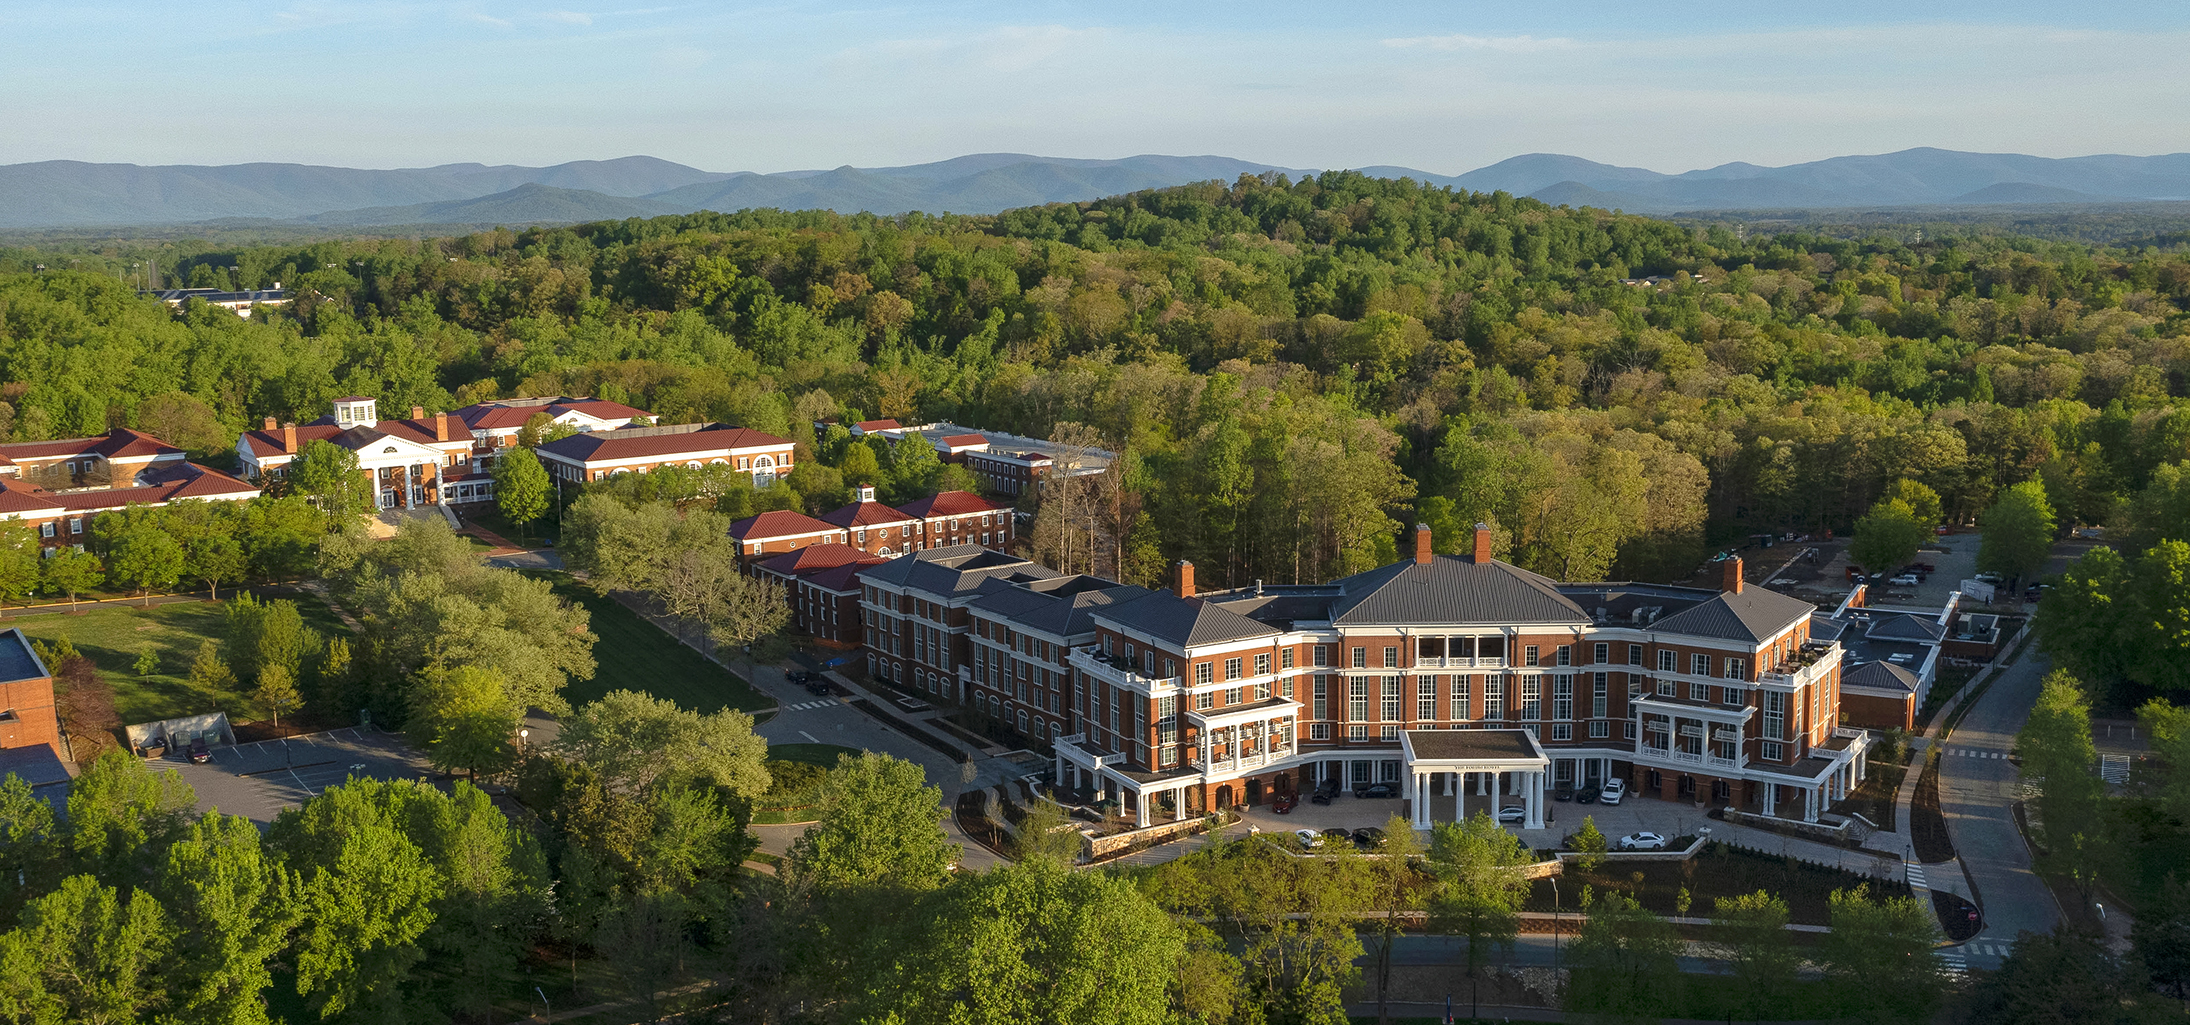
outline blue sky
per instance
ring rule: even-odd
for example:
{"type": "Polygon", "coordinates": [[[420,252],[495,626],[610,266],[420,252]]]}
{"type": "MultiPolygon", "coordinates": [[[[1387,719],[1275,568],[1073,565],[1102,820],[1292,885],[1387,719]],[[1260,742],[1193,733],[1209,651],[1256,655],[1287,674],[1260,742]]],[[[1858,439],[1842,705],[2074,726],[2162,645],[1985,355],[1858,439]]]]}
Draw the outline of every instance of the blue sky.
{"type": "Polygon", "coordinates": [[[536,164],[644,153],[714,170],[893,165],[1001,149],[1075,157],[1216,153],[1293,167],[1400,165],[1453,174],[1524,152],[1551,151],[1671,172],[1736,160],[1774,164],[1919,146],[2061,155],[2190,151],[2190,5],[2133,0],[2093,3],[1755,3],[950,3],[544,3],[311,0],[275,4],[10,1],[0,6],[0,163],[60,158],[145,163],[229,163],[260,160],[391,167],[463,161],[536,164]]]}

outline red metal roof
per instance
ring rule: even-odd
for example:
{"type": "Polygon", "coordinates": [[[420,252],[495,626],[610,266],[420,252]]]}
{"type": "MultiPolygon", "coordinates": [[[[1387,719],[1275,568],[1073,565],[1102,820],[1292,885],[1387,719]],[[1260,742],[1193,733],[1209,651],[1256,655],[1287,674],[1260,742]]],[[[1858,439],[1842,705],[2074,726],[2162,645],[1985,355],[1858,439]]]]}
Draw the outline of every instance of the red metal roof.
{"type": "Polygon", "coordinates": [[[839,527],[854,528],[901,522],[912,522],[917,518],[878,502],[868,501],[854,503],[823,514],[822,519],[839,527]]]}
{"type": "Polygon", "coordinates": [[[810,535],[825,532],[835,532],[840,529],[834,525],[794,511],[774,510],[736,521],[729,529],[729,535],[741,541],[763,540],[773,538],[810,535]]]}
{"type": "Polygon", "coordinates": [[[1006,508],[970,492],[962,491],[947,491],[897,507],[901,511],[915,517],[925,518],[1002,511],[1006,508]]]}
{"type": "Polygon", "coordinates": [[[630,428],[577,434],[540,446],[538,450],[581,463],[630,459],[726,456],[733,449],[765,449],[790,451],[792,441],[755,430],[723,424],[699,424],[668,427],[630,428]]]}
{"type": "Polygon", "coordinates": [[[902,425],[894,419],[882,419],[878,420],[862,421],[855,425],[864,432],[873,432],[889,430],[902,430],[902,425]]]}
{"type": "Polygon", "coordinates": [[[96,454],[109,459],[156,457],[163,454],[181,455],[183,450],[148,434],[126,428],[114,428],[105,435],[90,437],[0,445],[0,458],[12,462],[31,460],[53,459],[96,454]]]}
{"type": "Polygon", "coordinates": [[[805,577],[827,570],[853,564],[872,564],[890,561],[849,545],[830,542],[776,555],[758,564],[760,568],[781,574],[805,577]]]}
{"type": "Polygon", "coordinates": [[[989,442],[982,434],[961,434],[957,435],[946,436],[941,440],[945,446],[954,448],[984,445],[989,442]]]}
{"type": "Polygon", "coordinates": [[[502,429],[520,427],[536,413],[545,412],[551,417],[574,410],[601,420],[627,419],[652,416],[648,412],[624,404],[587,397],[562,396],[550,399],[525,398],[487,401],[464,407],[451,414],[461,419],[472,429],[502,429]]]}

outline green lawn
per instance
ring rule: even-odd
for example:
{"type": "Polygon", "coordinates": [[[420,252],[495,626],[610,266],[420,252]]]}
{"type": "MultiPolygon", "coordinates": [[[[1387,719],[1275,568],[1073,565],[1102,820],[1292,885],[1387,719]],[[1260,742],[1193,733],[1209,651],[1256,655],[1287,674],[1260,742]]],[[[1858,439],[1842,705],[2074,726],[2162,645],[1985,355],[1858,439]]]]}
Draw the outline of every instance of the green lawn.
{"type": "Polygon", "coordinates": [[[818,744],[770,744],[767,755],[770,759],[802,763],[825,768],[834,768],[842,755],[851,755],[856,757],[862,753],[861,749],[838,745],[818,744]]]}
{"type": "Polygon", "coordinates": [[[558,595],[583,606],[591,615],[591,629],[600,639],[593,652],[598,667],[592,680],[571,682],[564,694],[574,707],[594,700],[615,689],[645,692],[707,714],[727,707],[750,712],[775,706],[775,700],[756,691],[732,673],[704,657],[616,601],[595,593],[566,574],[539,574],[552,582],[558,595]]]}
{"type": "MultiPolygon", "coordinates": [[[[94,662],[114,690],[117,713],[124,723],[137,723],[220,710],[227,711],[233,721],[251,721],[263,714],[241,689],[210,693],[191,685],[188,672],[203,639],[221,640],[226,625],[222,606],[204,602],[188,602],[150,607],[100,606],[78,615],[61,612],[6,617],[0,628],[20,628],[26,636],[51,643],[63,636],[94,662]],[[161,665],[154,675],[139,677],[133,663],[148,646],[157,652],[161,665]]],[[[307,625],[327,635],[348,635],[348,631],[323,604],[305,594],[294,598],[307,625]]]]}

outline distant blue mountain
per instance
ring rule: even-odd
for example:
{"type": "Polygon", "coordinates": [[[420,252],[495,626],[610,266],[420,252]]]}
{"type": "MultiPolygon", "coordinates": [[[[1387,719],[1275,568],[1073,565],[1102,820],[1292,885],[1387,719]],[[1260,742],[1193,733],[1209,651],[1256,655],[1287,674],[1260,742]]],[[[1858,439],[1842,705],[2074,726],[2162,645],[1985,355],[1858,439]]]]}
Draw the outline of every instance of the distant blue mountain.
{"type": "MultiPolygon", "coordinates": [[[[1055,158],[1012,153],[983,153],[918,165],[779,172],[711,172],[645,156],[534,167],[466,164],[383,171],[267,163],[218,166],[144,166],[56,161],[0,166],[0,228],[174,224],[229,218],[261,218],[327,225],[453,224],[541,224],[757,207],[898,213],[915,210],[977,214],[1276,171],[1296,176],[1319,172],[1223,157],[1144,155],[1114,159],[1055,158]]],[[[1527,154],[1454,176],[1384,164],[1358,168],[1363,173],[1481,192],[1501,190],[1558,204],[1597,206],[1649,213],[1719,210],[2062,203],[2190,199],[2190,154],[2053,158],[1921,148],[1880,155],[1840,157],[1776,168],[1736,162],[1672,175],[1557,154],[1527,154]]]]}

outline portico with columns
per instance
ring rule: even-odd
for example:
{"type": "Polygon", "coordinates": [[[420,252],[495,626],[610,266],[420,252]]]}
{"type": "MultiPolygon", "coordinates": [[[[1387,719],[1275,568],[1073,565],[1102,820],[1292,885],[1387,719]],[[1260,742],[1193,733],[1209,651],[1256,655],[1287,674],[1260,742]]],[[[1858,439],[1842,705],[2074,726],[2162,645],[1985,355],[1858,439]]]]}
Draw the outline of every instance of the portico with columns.
{"type": "Polygon", "coordinates": [[[1470,781],[1481,798],[1503,788],[1508,796],[1521,796],[1524,813],[1523,829],[1543,829],[1551,760],[1535,735],[1524,729],[1498,730],[1413,730],[1401,732],[1403,793],[1414,827],[1425,830],[1442,817],[1434,814],[1434,805],[1450,801],[1455,821],[1463,816],[1470,781]]]}

